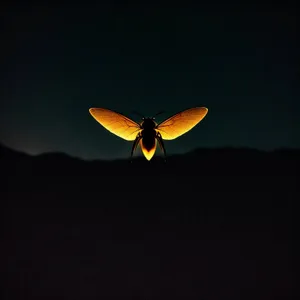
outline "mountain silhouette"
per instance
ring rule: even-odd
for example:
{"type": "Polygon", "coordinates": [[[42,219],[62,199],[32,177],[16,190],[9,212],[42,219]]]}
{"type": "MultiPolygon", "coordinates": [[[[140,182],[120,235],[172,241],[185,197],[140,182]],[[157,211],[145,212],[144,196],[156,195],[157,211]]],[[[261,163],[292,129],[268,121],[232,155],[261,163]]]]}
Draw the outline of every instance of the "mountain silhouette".
{"type": "Polygon", "coordinates": [[[183,155],[168,156],[166,164],[159,155],[149,162],[142,157],[136,157],[131,164],[128,160],[103,161],[99,160],[91,161],[72,157],[62,153],[48,153],[32,156],[10,149],[2,145],[0,149],[2,232],[2,247],[1,264],[4,276],[2,283],[3,299],[216,299],[290,299],[296,291],[293,285],[293,262],[299,255],[292,250],[294,237],[295,205],[299,197],[298,179],[300,163],[300,150],[283,149],[268,152],[242,148],[198,149],[183,155]]]}

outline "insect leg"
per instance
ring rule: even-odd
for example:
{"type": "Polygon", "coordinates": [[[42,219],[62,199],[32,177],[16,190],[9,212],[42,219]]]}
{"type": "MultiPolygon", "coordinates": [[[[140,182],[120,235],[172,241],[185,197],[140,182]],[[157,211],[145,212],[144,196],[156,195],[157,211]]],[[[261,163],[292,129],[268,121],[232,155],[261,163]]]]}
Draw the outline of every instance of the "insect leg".
{"type": "Polygon", "coordinates": [[[156,138],[158,141],[160,147],[164,154],[165,160],[166,162],[166,151],[164,145],[164,143],[160,133],[158,131],[156,138]]]}
{"type": "Polygon", "coordinates": [[[133,154],[137,147],[141,139],[141,135],[139,134],[138,134],[133,144],[131,152],[131,163],[132,161],[133,154]]]}

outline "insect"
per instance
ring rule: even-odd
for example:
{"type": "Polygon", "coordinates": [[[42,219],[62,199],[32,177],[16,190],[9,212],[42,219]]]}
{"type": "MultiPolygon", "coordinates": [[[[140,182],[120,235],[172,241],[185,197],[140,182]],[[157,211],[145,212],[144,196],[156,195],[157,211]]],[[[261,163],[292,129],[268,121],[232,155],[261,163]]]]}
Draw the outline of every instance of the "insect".
{"type": "Polygon", "coordinates": [[[166,159],[166,152],[163,140],[172,140],[188,132],[202,120],[206,115],[209,110],[205,107],[195,107],[180,112],[174,115],[162,122],[158,124],[155,121],[155,117],[146,118],[142,117],[140,124],[117,112],[103,108],[90,108],[89,111],[93,118],[109,131],[123,139],[129,141],[134,141],[131,152],[131,159],[138,145],[140,145],[142,152],[147,160],[150,161],[155,153],[158,141],[158,143],[166,159]]]}

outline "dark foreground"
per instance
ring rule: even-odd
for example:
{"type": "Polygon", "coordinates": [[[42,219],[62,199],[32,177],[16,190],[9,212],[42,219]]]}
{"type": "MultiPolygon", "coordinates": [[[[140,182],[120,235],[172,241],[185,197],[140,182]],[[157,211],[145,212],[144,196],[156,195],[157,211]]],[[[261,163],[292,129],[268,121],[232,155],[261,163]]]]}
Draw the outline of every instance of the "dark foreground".
{"type": "Polygon", "coordinates": [[[127,161],[103,162],[91,162],[83,161],[60,154],[50,154],[32,157],[0,147],[2,234],[1,270],[4,275],[2,282],[2,299],[262,299],[290,299],[296,291],[293,282],[294,261],[299,257],[293,250],[294,228],[296,203],[299,198],[299,187],[300,152],[288,150],[268,153],[244,149],[199,150],[183,156],[170,157],[165,165],[159,157],[150,162],[138,158],[131,164],[127,161]]]}

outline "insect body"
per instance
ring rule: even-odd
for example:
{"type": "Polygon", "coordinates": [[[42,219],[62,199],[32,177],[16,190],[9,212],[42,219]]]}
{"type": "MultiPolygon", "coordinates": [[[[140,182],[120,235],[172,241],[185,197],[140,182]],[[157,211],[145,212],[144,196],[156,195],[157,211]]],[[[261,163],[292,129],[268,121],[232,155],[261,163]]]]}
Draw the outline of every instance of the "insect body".
{"type": "Polygon", "coordinates": [[[165,156],[166,156],[166,153],[162,138],[160,134],[157,130],[157,124],[154,120],[154,118],[144,118],[144,119],[140,125],[142,130],[141,131],[137,136],[134,142],[131,153],[131,158],[133,155],[133,153],[137,146],[140,144],[143,153],[146,158],[146,159],[150,160],[153,156],[156,150],[157,142],[158,140],[159,145],[165,156]]]}
{"type": "Polygon", "coordinates": [[[110,132],[128,141],[134,141],[132,148],[131,154],[131,158],[138,145],[140,145],[142,151],[147,160],[151,160],[156,150],[157,141],[166,158],[166,153],[163,140],[172,140],[182,135],[190,130],[195,126],[206,116],[208,109],[204,107],[196,107],[178,113],[159,124],[156,123],[154,117],[150,118],[142,118],[142,122],[139,124],[119,113],[103,108],[90,108],[89,111],[96,121],[98,122],[110,132]]]}

